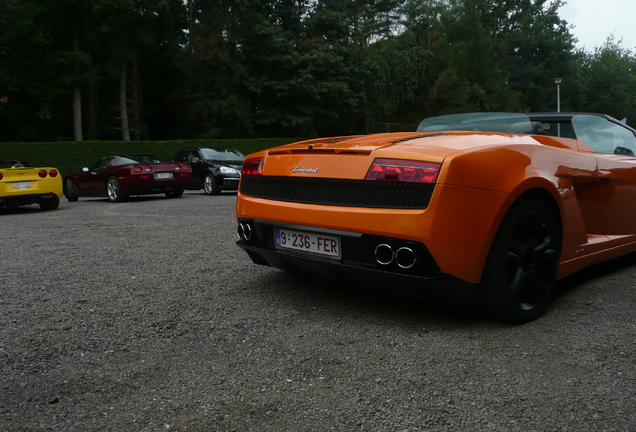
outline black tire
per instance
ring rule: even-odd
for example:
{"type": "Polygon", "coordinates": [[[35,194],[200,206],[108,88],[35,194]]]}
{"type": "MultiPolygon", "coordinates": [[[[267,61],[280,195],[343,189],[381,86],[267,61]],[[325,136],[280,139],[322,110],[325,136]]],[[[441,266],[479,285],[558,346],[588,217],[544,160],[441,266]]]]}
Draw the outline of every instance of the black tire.
{"type": "Polygon", "coordinates": [[[209,195],[217,195],[221,192],[216,184],[214,176],[212,173],[207,173],[204,179],[203,184],[204,192],[209,195]]]}
{"type": "Polygon", "coordinates": [[[178,198],[182,196],[184,192],[184,190],[172,190],[170,191],[166,191],[165,193],[166,197],[171,198],[178,198]]]}
{"type": "Polygon", "coordinates": [[[65,190],[67,200],[70,202],[74,202],[78,201],[78,195],[77,190],[73,182],[70,179],[66,181],[66,192],[65,190]]]}
{"type": "Polygon", "coordinates": [[[557,275],[561,246],[561,228],[555,215],[545,203],[537,199],[527,199],[513,206],[504,219],[493,241],[484,270],[482,281],[486,305],[490,313],[500,320],[517,324],[529,322],[543,315],[551,298],[557,275]]]}
{"type": "Polygon", "coordinates": [[[116,177],[113,176],[108,178],[106,185],[107,194],[110,201],[113,202],[121,202],[126,201],[127,197],[124,193],[123,195],[120,184],[116,177]]]}
{"type": "Polygon", "coordinates": [[[58,208],[60,202],[59,198],[56,197],[56,198],[52,200],[48,200],[44,202],[40,202],[39,205],[42,210],[54,210],[58,208]]]}

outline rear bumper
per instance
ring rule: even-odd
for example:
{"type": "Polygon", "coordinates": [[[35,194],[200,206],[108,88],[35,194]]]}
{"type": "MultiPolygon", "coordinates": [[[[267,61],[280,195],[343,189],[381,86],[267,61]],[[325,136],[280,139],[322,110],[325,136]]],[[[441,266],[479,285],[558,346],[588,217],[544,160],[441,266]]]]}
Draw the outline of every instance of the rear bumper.
{"type": "Polygon", "coordinates": [[[148,180],[144,180],[134,177],[128,178],[130,179],[121,180],[122,192],[127,195],[139,195],[158,194],[180,190],[185,190],[192,184],[192,176],[182,178],[176,177],[177,178],[166,180],[156,180],[152,179],[148,180]]]}
{"type": "Polygon", "coordinates": [[[45,203],[49,202],[53,202],[60,199],[55,193],[45,193],[43,194],[32,194],[20,195],[4,196],[0,196],[0,207],[15,207],[27,205],[45,203]]]}
{"type": "MultiPolygon", "coordinates": [[[[237,242],[238,246],[245,250],[254,263],[273,267],[288,271],[300,271],[318,274],[351,283],[377,291],[394,292],[418,298],[439,300],[452,303],[467,304],[474,300],[478,292],[478,285],[469,283],[452,276],[441,273],[434,260],[423,244],[406,240],[361,234],[327,230],[315,230],[324,234],[336,235],[340,238],[342,255],[339,259],[318,256],[301,252],[277,249],[275,245],[274,225],[266,221],[240,219],[240,224],[249,225],[250,235],[248,240],[245,235],[237,242]],[[412,267],[404,268],[394,261],[387,264],[379,263],[374,252],[378,245],[388,245],[394,250],[405,248],[412,250],[416,259],[412,267]]],[[[276,227],[307,230],[312,228],[276,223],[276,227]]]]}

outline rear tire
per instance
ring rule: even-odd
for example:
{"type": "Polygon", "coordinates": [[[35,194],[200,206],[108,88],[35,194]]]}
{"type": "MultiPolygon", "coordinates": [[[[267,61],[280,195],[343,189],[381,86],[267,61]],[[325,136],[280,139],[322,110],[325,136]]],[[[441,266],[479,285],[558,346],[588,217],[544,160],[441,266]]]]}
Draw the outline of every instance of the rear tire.
{"type": "Polygon", "coordinates": [[[557,218],[546,203],[537,199],[528,199],[513,206],[504,219],[493,241],[484,270],[482,282],[487,309],[497,318],[504,321],[519,324],[532,321],[544,314],[551,298],[557,275],[561,246],[561,230],[557,218]]]}
{"type": "Polygon", "coordinates": [[[69,202],[74,202],[78,201],[78,195],[77,190],[74,184],[71,180],[67,180],[66,183],[66,197],[69,202]]]}
{"type": "Polygon", "coordinates": [[[40,202],[39,205],[42,210],[54,210],[58,208],[60,202],[59,198],[56,197],[55,199],[48,201],[44,202],[40,202]]]}
{"type": "Polygon", "coordinates": [[[182,196],[184,192],[183,190],[172,190],[170,191],[166,191],[165,193],[166,197],[171,198],[178,198],[182,196]]]}
{"type": "Polygon", "coordinates": [[[120,184],[117,178],[113,176],[108,178],[106,186],[108,197],[111,202],[122,202],[126,200],[127,196],[122,193],[120,184]]]}

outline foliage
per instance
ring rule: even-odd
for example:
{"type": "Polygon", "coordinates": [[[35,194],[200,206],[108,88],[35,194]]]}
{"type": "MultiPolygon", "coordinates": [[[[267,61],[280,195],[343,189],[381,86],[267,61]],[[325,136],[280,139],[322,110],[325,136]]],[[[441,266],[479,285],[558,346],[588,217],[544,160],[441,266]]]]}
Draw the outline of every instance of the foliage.
{"type": "Polygon", "coordinates": [[[563,110],[600,111],[630,119],[636,116],[634,54],[612,38],[592,53],[577,51],[567,23],[557,16],[563,0],[73,0],[0,0],[0,141],[72,140],[83,135],[87,140],[121,139],[129,133],[132,140],[336,135],[412,128],[421,118],[432,115],[471,111],[548,111],[556,109],[554,78],[562,78],[561,94],[563,110]]]}
{"type": "Polygon", "coordinates": [[[245,155],[268,148],[290,143],[296,140],[291,138],[275,138],[265,139],[254,139],[200,140],[148,141],[131,141],[127,142],[117,141],[88,141],[80,142],[68,141],[52,143],[46,142],[0,142],[0,159],[14,159],[26,161],[32,166],[50,166],[57,167],[63,174],[78,171],[94,162],[99,158],[107,155],[137,153],[148,153],[153,154],[164,160],[170,160],[181,149],[193,146],[234,148],[240,151],[245,155]]]}

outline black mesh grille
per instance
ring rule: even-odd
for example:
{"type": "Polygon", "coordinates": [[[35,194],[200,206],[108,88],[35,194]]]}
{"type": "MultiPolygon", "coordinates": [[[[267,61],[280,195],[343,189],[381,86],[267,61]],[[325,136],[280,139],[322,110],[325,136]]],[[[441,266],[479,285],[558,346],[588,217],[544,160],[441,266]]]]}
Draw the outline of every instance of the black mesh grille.
{"type": "Polygon", "coordinates": [[[381,208],[420,209],[428,207],[434,188],[433,184],[337,179],[264,176],[255,176],[247,175],[242,177],[241,193],[248,196],[279,201],[338,206],[381,208]]]}

